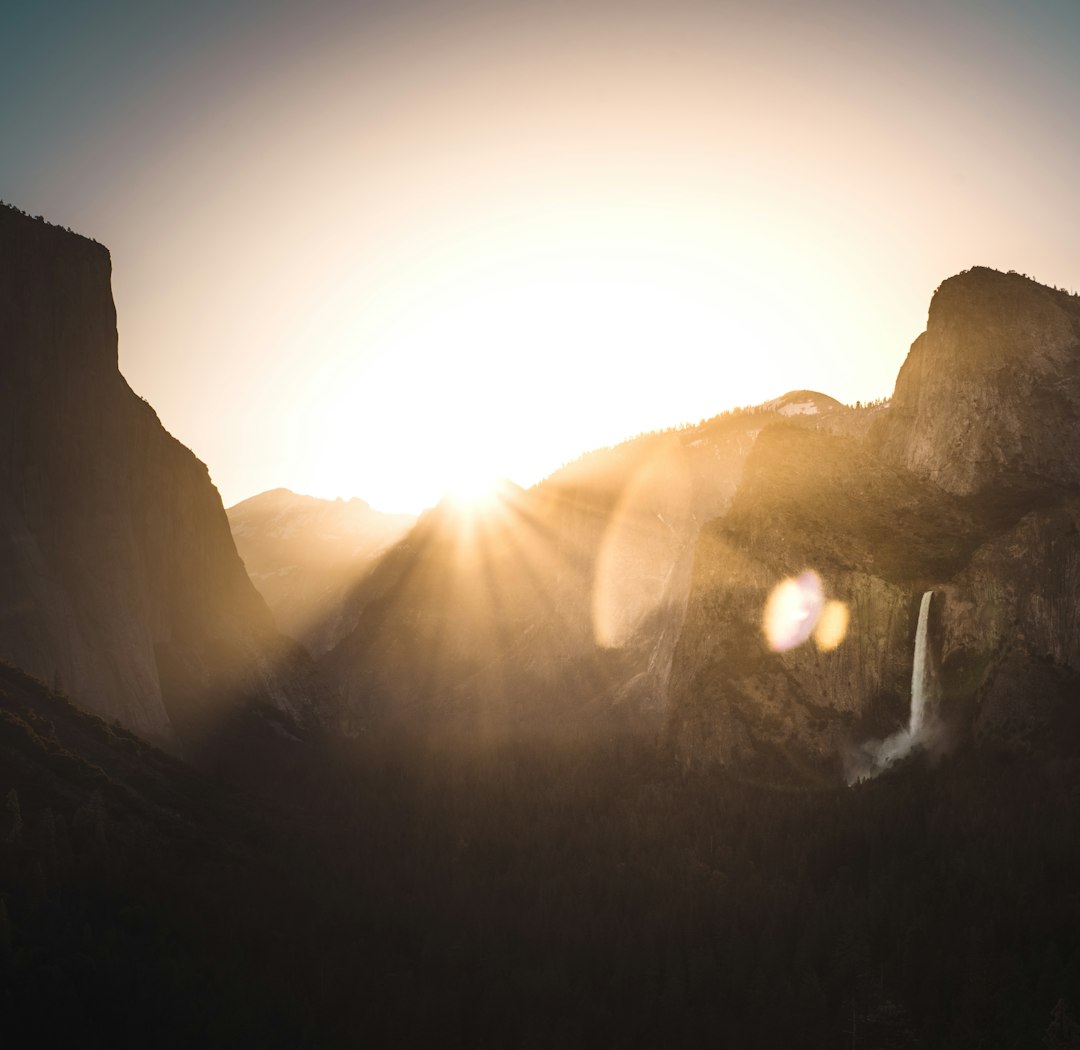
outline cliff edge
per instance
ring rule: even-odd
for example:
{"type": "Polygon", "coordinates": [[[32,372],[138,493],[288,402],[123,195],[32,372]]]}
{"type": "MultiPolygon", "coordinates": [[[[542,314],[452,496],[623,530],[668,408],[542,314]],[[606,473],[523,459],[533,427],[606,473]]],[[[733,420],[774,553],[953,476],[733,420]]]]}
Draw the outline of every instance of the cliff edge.
{"type": "Polygon", "coordinates": [[[1061,452],[1080,441],[1080,297],[1038,283],[1022,275],[977,267],[943,281],[931,300],[926,331],[917,338],[899,372],[889,413],[879,434],[883,455],[959,495],[975,494],[989,487],[1041,484],[1080,485],[1080,461],[1061,452]]]}

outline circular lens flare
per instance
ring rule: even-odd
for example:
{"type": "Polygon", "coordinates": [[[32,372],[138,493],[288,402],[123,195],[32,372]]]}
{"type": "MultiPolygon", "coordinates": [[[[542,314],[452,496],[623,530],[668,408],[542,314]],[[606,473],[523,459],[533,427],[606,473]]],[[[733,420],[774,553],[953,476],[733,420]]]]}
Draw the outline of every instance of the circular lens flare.
{"type": "Polygon", "coordinates": [[[843,601],[831,600],[825,606],[821,614],[814,632],[814,642],[822,652],[828,652],[837,648],[845,640],[850,620],[850,614],[847,606],[843,601]]]}
{"type": "Polygon", "coordinates": [[[774,651],[783,652],[802,644],[810,637],[819,619],[824,603],[821,579],[816,572],[808,570],[796,578],[785,579],[773,589],[766,604],[763,619],[763,629],[770,648],[774,651]]]}
{"type": "Polygon", "coordinates": [[[825,601],[822,581],[816,572],[808,570],[798,577],[785,579],[775,586],[767,601],[763,616],[763,630],[770,648],[776,652],[784,652],[803,644],[812,636],[819,650],[826,652],[836,649],[846,638],[850,619],[848,607],[844,602],[836,600],[825,601]]]}

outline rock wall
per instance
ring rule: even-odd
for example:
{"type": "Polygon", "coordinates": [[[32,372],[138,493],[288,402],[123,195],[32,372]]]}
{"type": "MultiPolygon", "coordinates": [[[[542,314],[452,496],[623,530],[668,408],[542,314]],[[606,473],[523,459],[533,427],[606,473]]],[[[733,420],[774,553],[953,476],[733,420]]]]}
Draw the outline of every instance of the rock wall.
{"type": "Polygon", "coordinates": [[[669,697],[669,737],[687,764],[736,761],[769,755],[797,768],[811,767],[826,777],[840,768],[844,748],[866,735],[889,733],[906,718],[914,633],[920,595],[935,577],[962,563],[973,542],[939,538],[940,527],[963,534],[971,524],[941,491],[904,470],[880,465],[858,441],[788,426],[773,426],[762,432],[748,462],[742,483],[728,513],[704,528],[697,549],[686,619],[674,656],[669,697]],[[763,614],[772,588],[809,570],[819,575],[826,599],[843,602],[851,620],[841,645],[826,651],[809,642],[785,652],[770,651],[763,629],[763,614]]]}
{"type": "Polygon", "coordinates": [[[897,378],[891,409],[878,434],[883,455],[955,493],[972,494],[988,486],[1017,482],[1080,485],[1080,457],[1062,453],[1080,446],[1080,298],[1045,286],[1017,274],[977,267],[944,281],[931,301],[926,331],[914,342],[897,378]]]}
{"type": "Polygon", "coordinates": [[[276,633],[267,608],[250,583],[233,544],[226,516],[204,464],[164,430],[152,408],[132,392],[118,371],[116,315],[111,296],[109,253],[96,243],[3,207],[0,211],[0,350],[4,364],[0,391],[0,656],[69,694],[80,703],[150,738],[172,743],[199,735],[242,698],[264,701],[293,718],[310,718],[298,657],[276,633]]]}
{"type": "Polygon", "coordinates": [[[697,549],[686,621],[673,659],[668,737],[686,763],[778,759],[788,766],[827,777],[844,765],[844,751],[895,732],[907,722],[915,626],[921,593],[934,590],[929,643],[935,668],[938,727],[943,739],[1049,749],[1074,746],[1080,723],[1075,697],[1080,693],[1080,299],[1014,275],[979,268],[944,282],[932,302],[927,330],[915,343],[899,376],[891,408],[880,413],[866,439],[847,440],[827,433],[770,426],[759,437],[729,511],[704,529],[697,549]],[[771,587],[808,569],[818,572],[830,596],[845,603],[851,617],[847,638],[835,651],[821,652],[809,643],[787,652],[770,652],[762,633],[762,615],[771,587]]]}

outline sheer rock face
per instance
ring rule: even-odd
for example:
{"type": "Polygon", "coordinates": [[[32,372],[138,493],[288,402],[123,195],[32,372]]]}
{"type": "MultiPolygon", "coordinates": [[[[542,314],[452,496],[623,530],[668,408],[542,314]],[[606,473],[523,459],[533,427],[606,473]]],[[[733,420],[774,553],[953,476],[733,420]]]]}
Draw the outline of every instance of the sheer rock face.
{"type": "Polygon", "coordinates": [[[132,392],[118,371],[116,317],[110,290],[110,257],[101,245],[5,208],[0,210],[0,347],[4,376],[0,389],[0,655],[100,713],[160,742],[180,742],[210,727],[240,698],[266,701],[296,717],[307,717],[294,677],[302,673],[247,577],[232,540],[223,506],[203,463],[164,430],[151,407],[132,392]]]}
{"type": "Polygon", "coordinates": [[[766,755],[828,775],[840,767],[844,749],[868,734],[886,735],[906,720],[915,622],[925,580],[949,575],[965,562],[977,540],[969,536],[974,525],[947,494],[902,468],[883,465],[857,440],[776,425],[761,433],[729,512],[704,528],[698,546],[685,625],[676,649],[671,678],[669,726],[673,746],[687,764],[736,763],[766,755]],[[821,650],[811,641],[785,652],[770,652],[762,630],[764,608],[774,586],[809,569],[819,574],[826,599],[843,601],[851,617],[846,639],[834,649],[821,650]]]}
{"type": "Polygon", "coordinates": [[[691,594],[671,673],[669,738],[687,765],[779,760],[787,769],[831,777],[868,742],[881,740],[908,724],[916,622],[922,593],[931,589],[930,645],[934,674],[935,745],[965,739],[1053,749],[1076,736],[1067,728],[1080,679],[1080,500],[1067,491],[1028,493],[1009,502],[955,497],[906,469],[882,463],[854,441],[773,427],[760,436],[730,512],[704,528],[697,550],[691,594]],[[836,649],[821,651],[811,641],[785,652],[770,652],[762,631],[762,615],[773,586],[810,568],[819,574],[826,596],[844,602],[851,617],[846,639],[836,649]]]}
{"type": "Polygon", "coordinates": [[[690,764],[779,758],[790,767],[825,773],[854,750],[903,728],[908,718],[915,629],[921,593],[933,590],[929,636],[941,739],[966,739],[1042,749],[1075,748],[1080,650],[1080,300],[1015,275],[977,269],[946,281],[933,299],[927,331],[914,345],[899,377],[892,408],[877,419],[867,441],[773,426],[760,434],[729,511],[703,529],[696,555],[690,599],[671,674],[669,733],[676,751],[690,764]],[[820,574],[828,597],[844,601],[852,617],[847,638],[835,651],[821,652],[810,642],[787,652],[770,652],[762,633],[762,614],[772,586],[810,568],[820,574]]]}
{"type": "Polygon", "coordinates": [[[978,267],[944,281],[932,299],[926,331],[915,341],[898,375],[891,410],[879,434],[884,455],[957,494],[972,494],[992,485],[1035,482],[1080,485],[1080,457],[1063,455],[1063,447],[1077,448],[1080,437],[1080,298],[1041,285],[1025,277],[978,267]]]}

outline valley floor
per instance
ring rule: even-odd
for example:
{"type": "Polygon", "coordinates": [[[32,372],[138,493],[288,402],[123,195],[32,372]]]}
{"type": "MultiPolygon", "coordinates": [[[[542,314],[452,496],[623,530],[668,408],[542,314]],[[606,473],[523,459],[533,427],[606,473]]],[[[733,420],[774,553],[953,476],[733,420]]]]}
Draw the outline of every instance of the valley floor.
{"type": "Polygon", "coordinates": [[[584,743],[419,747],[385,741],[329,751],[290,787],[288,802],[269,803],[228,790],[53,698],[51,713],[40,685],[6,671],[0,685],[4,846],[0,847],[0,986],[5,1046],[116,1046],[927,1047],[1075,1047],[1080,1006],[1080,762],[971,751],[932,768],[921,761],[854,788],[795,789],[764,776],[685,775],[650,742],[626,738],[584,743]],[[63,758],[62,740],[76,730],[99,747],[95,765],[63,758]]]}

